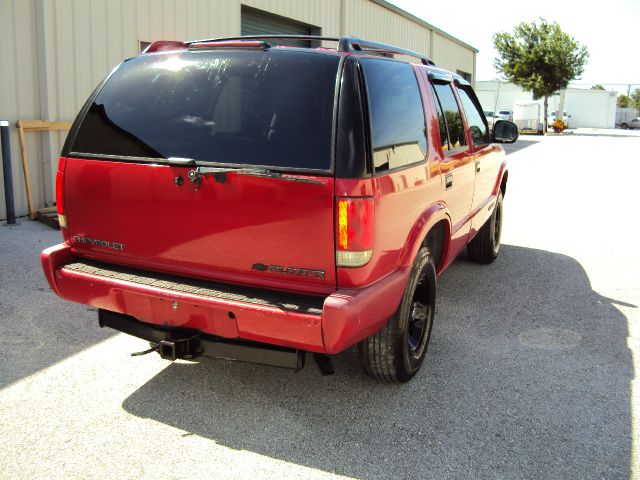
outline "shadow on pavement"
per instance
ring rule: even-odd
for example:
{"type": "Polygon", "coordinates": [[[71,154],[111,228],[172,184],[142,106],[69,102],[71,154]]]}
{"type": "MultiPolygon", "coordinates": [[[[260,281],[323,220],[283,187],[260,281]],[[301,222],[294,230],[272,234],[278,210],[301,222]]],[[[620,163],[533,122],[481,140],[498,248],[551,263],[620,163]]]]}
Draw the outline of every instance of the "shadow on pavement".
{"type": "Polygon", "coordinates": [[[312,363],[299,373],[265,367],[221,361],[172,364],[122,402],[124,409],[134,415],[152,419],[235,449],[246,450],[300,465],[359,478],[620,478],[629,476],[631,443],[630,383],[632,376],[631,354],[626,345],[627,320],[608,300],[594,292],[581,265],[570,257],[544,251],[504,245],[498,260],[490,266],[479,266],[460,259],[439,280],[438,311],[426,364],[413,381],[404,385],[386,385],[370,380],[360,370],[354,349],[337,356],[335,376],[322,377],[312,363]]]}
{"type": "Polygon", "coordinates": [[[115,334],[113,330],[99,329],[97,322],[97,311],[93,308],[64,301],[57,297],[51,290],[43,274],[39,256],[41,251],[62,241],[60,233],[26,218],[21,218],[19,227],[0,227],[0,389],[98,343],[115,334]]]}
{"type": "Polygon", "coordinates": [[[505,151],[506,155],[511,154],[536,144],[540,142],[541,140],[531,136],[527,136],[524,140],[521,138],[512,144],[504,144],[502,145],[505,151]]]}

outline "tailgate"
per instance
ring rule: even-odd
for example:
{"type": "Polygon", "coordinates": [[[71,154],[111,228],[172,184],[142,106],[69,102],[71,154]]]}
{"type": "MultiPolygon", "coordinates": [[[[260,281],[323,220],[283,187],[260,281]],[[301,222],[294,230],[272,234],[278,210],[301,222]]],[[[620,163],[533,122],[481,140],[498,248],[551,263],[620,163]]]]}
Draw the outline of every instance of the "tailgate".
{"type": "Polygon", "coordinates": [[[72,243],[77,250],[95,258],[202,277],[260,285],[284,282],[293,290],[315,290],[325,292],[335,288],[334,233],[333,218],[333,178],[315,177],[318,183],[307,183],[229,173],[223,183],[212,176],[204,176],[199,188],[188,179],[188,172],[194,167],[184,167],[68,158],[66,164],[64,186],[67,223],[72,243]]]}

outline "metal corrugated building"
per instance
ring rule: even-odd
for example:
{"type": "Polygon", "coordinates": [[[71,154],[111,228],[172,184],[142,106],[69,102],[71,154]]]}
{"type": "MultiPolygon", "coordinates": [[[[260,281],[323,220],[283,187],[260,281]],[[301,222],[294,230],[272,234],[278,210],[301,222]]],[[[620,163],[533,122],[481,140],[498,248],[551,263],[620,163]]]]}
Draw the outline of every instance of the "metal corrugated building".
{"type": "MultiPolygon", "coordinates": [[[[0,119],[9,120],[14,128],[16,120],[72,121],[89,94],[107,73],[124,59],[139,53],[141,43],[161,39],[178,40],[232,36],[250,32],[271,33],[303,32],[330,36],[351,35],[395,45],[430,55],[438,66],[460,73],[475,81],[476,49],[383,0],[0,0],[0,66],[0,119]]],[[[52,205],[55,199],[54,177],[57,161],[66,133],[27,133],[27,145],[34,203],[37,208],[52,205]]],[[[16,210],[18,215],[26,215],[27,207],[17,131],[11,128],[16,210]]],[[[0,183],[0,218],[5,219],[4,193],[0,183]]]]}

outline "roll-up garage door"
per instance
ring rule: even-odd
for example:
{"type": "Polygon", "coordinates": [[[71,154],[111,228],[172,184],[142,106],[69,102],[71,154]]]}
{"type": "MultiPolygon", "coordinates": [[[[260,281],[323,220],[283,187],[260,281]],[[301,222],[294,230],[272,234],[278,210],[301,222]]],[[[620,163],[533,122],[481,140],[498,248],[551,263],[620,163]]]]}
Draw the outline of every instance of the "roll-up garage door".
{"type": "MultiPolygon", "coordinates": [[[[259,10],[243,6],[241,12],[241,35],[259,35],[266,34],[273,35],[277,34],[296,35],[311,35],[313,27],[287,18],[259,10]]],[[[299,47],[309,47],[311,43],[307,41],[291,40],[279,40],[272,42],[278,44],[299,47]]]]}

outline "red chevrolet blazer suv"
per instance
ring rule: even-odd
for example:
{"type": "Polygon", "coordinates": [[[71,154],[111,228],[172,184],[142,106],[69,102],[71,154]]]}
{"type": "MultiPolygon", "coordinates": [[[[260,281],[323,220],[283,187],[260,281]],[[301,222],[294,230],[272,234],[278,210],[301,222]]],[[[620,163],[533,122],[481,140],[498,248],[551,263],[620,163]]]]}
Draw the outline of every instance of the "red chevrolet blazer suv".
{"type": "Polygon", "coordinates": [[[100,324],[147,340],[162,357],[171,360],[205,356],[300,368],[310,352],[324,373],[332,372],[331,356],[356,345],[365,372],[381,380],[400,383],[413,377],[425,359],[434,315],[437,278],[465,247],[471,260],[488,264],[498,256],[507,171],[504,150],[499,144],[517,140],[517,128],[511,122],[497,121],[491,132],[472,86],[458,75],[439,69],[425,56],[388,45],[353,38],[294,37],[315,44],[337,42],[337,47],[297,48],[276,45],[285,35],[180,42],[155,42],[145,53],[120,63],[94,91],[75,120],[60,157],[56,180],[57,206],[64,242],[41,253],[44,272],[53,291],[62,298],[98,308],[100,324]]]}

